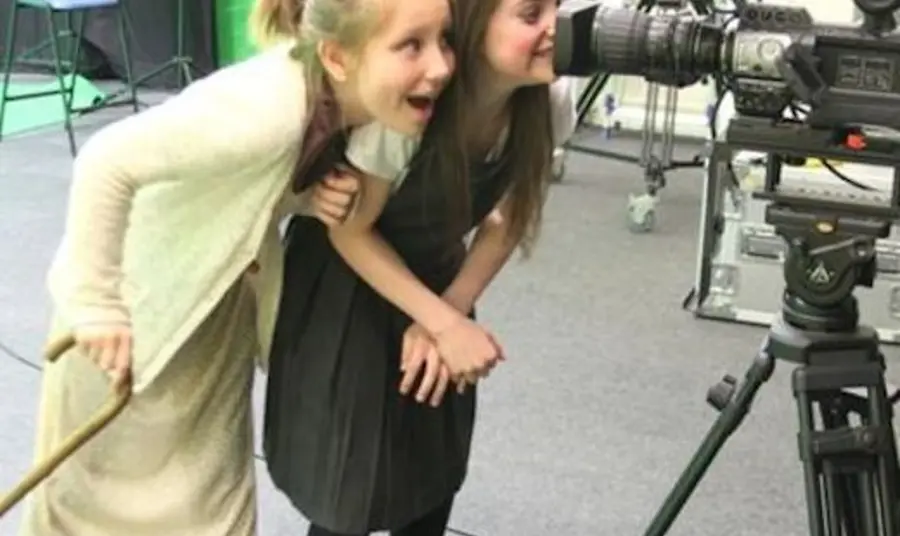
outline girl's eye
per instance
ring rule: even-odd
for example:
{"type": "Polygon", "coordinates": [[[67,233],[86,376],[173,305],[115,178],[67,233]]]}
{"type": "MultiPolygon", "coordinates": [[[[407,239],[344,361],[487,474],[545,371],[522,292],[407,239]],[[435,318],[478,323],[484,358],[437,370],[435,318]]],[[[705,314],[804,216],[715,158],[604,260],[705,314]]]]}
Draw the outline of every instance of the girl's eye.
{"type": "Polygon", "coordinates": [[[404,51],[416,52],[420,51],[422,47],[422,43],[420,39],[416,38],[411,38],[400,44],[400,49],[404,51]]]}

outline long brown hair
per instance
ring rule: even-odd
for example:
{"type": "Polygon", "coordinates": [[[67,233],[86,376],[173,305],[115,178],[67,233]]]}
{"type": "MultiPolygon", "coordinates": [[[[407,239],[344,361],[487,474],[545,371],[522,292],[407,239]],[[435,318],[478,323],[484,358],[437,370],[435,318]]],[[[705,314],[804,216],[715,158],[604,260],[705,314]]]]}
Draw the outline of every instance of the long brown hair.
{"type": "MultiPolygon", "coordinates": [[[[435,116],[426,133],[426,139],[432,142],[430,177],[439,178],[457,215],[469,204],[469,168],[472,158],[469,141],[478,126],[478,119],[466,112],[479,88],[484,72],[490,72],[484,51],[488,25],[501,0],[452,0],[455,26],[452,45],[456,55],[457,70],[454,80],[442,96],[435,116]]],[[[525,255],[529,254],[538,236],[551,172],[554,146],[550,110],[549,85],[537,85],[518,88],[508,102],[510,120],[501,173],[510,178],[508,193],[511,197],[510,238],[516,240],[525,255]]]]}

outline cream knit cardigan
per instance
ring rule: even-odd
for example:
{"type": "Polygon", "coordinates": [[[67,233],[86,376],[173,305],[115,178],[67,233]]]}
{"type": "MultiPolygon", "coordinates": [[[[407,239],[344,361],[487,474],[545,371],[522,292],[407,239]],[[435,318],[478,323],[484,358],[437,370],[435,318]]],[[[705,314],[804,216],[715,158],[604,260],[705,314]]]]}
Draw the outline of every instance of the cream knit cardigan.
{"type": "Polygon", "coordinates": [[[280,215],[303,210],[300,198],[286,193],[309,114],[303,65],[290,57],[287,45],[202,78],[165,103],[106,127],[88,141],[75,160],[66,231],[51,268],[48,281],[57,314],[64,326],[101,322],[132,323],[134,336],[133,369],[136,393],[151,382],[255,259],[262,269],[255,276],[258,300],[258,330],[262,357],[267,354],[281,286],[282,262],[277,224],[280,215]]]}

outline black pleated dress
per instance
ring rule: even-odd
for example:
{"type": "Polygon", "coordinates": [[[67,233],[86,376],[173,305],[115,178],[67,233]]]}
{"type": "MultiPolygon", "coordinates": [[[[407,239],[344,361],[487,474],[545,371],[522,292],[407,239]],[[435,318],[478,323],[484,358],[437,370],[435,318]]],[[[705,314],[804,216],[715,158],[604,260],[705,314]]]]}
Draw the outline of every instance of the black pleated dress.
{"type": "MultiPolygon", "coordinates": [[[[350,269],[331,245],[325,227],[315,219],[298,217],[291,221],[287,232],[284,289],[272,347],[266,404],[264,447],[272,480],[310,522],[339,534],[358,534],[402,528],[454,497],[466,475],[475,415],[475,389],[468,389],[466,394],[448,393],[441,406],[436,409],[399,394],[401,341],[410,319],[375,292],[350,269]]],[[[446,205],[437,186],[430,185],[414,164],[400,188],[388,202],[376,227],[418,277],[437,294],[444,292],[458,272],[466,254],[462,235],[454,236],[447,231],[446,205]]],[[[481,165],[470,174],[473,222],[480,222],[498,202],[507,185],[499,163],[481,165]]]]}

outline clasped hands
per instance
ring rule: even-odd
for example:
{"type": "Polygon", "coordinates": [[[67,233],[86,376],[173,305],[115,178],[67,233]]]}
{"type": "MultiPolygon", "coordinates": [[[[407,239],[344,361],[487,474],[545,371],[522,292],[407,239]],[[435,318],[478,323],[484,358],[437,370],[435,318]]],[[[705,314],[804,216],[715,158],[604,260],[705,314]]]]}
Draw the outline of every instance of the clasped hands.
{"type": "MultiPolygon", "coordinates": [[[[461,312],[456,321],[438,333],[430,333],[421,326],[414,323],[407,329],[403,338],[400,365],[402,376],[399,389],[402,395],[413,395],[418,402],[438,406],[452,383],[461,394],[468,385],[474,385],[481,378],[486,377],[496,364],[504,358],[502,349],[493,336],[461,312]]],[[[313,215],[329,227],[341,224],[352,209],[359,185],[354,176],[332,171],[313,191],[312,204],[313,215]]]]}
{"type": "Polygon", "coordinates": [[[455,385],[458,393],[462,394],[467,385],[475,385],[480,378],[486,377],[499,362],[505,359],[502,349],[493,336],[469,318],[461,316],[459,320],[439,333],[432,334],[417,324],[413,324],[405,331],[402,343],[401,364],[402,379],[399,387],[401,395],[414,395],[415,401],[436,407],[440,405],[451,384],[455,385]]]}

